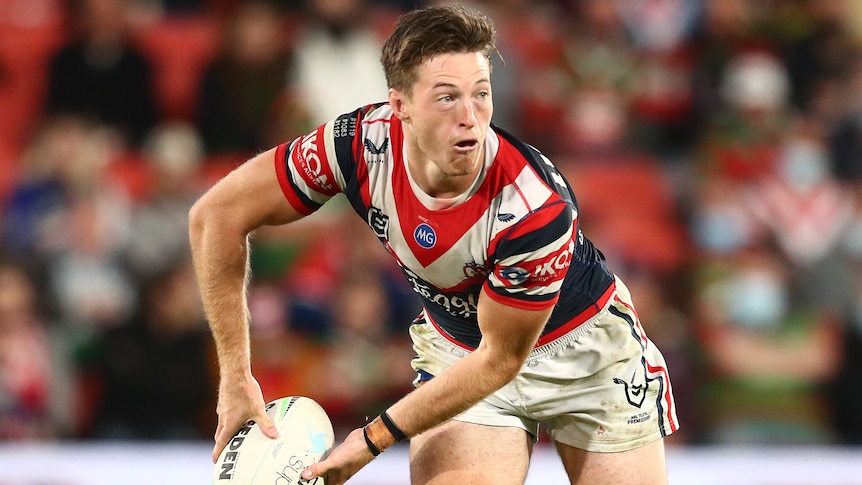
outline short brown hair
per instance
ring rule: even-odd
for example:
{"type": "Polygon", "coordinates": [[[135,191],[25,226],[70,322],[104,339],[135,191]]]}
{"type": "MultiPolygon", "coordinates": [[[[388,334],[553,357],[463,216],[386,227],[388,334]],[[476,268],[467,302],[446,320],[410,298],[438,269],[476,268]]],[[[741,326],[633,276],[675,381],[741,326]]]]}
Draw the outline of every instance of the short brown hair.
{"type": "Polygon", "coordinates": [[[438,54],[481,52],[490,60],[491,53],[496,50],[494,43],[496,33],[492,21],[486,16],[478,12],[459,5],[446,5],[429,7],[408,12],[398,20],[394,29],[383,46],[381,59],[388,86],[410,95],[417,76],[416,68],[428,59],[438,54]]]}

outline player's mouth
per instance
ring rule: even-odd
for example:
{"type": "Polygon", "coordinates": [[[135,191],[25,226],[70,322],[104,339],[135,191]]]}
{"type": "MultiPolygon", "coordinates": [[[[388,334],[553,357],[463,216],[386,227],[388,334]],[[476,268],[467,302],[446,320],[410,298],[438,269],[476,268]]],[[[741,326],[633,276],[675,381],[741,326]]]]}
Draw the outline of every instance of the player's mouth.
{"type": "Polygon", "coordinates": [[[455,150],[460,153],[468,153],[473,151],[478,148],[479,144],[477,139],[468,139],[466,140],[462,140],[456,143],[455,144],[455,150]]]}

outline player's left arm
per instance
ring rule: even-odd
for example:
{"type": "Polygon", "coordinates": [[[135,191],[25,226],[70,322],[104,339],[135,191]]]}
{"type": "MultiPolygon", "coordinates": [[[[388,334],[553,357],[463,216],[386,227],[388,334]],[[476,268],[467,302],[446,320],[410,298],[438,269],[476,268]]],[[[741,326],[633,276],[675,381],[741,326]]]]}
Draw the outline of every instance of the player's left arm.
{"type": "MultiPolygon", "coordinates": [[[[554,307],[538,310],[530,310],[508,306],[493,299],[483,290],[479,298],[477,314],[483,337],[478,348],[392,406],[387,412],[392,421],[408,436],[413,436],[439,425],[469,408],[512,380],[518,373],[538,339],[554,307]]],[[[324,460],[308,468],[302,476],[306,479],[326,474],[327,484],[338,485],[343,483],[374,458],[360,429],[355,430],[324,460]]]]}

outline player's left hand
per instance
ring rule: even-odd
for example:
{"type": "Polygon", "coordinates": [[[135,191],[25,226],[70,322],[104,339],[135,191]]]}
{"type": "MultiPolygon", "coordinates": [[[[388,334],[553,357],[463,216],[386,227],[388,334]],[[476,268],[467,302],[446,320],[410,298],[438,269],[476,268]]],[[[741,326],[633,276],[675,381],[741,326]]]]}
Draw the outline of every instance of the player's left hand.
{"type": "Polygon", "coordinates": [[[332,450],[325,459],[306,468],[301,475],[304,480],[310,480],[321,476],[325,477],[326,485],[342,485],[362,468],[373,460],[374,456],[369,450],[364,438],[362,427],[352,431],[343,442],[332,450]]]}

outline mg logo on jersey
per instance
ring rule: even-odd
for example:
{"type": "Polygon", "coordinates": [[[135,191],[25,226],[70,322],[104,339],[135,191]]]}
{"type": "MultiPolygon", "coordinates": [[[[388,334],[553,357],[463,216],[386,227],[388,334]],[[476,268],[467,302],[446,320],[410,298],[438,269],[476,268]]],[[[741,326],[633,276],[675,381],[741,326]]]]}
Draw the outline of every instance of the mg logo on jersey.
{"type": "Polygon", "coordinates": [[[435,232],[431,226],[425,223],[421,223],[416,228],[413,234],[414,238],[419,245],[420,246],[426,249],[430,249],[436,244],[437,236],[435,232]]]}

